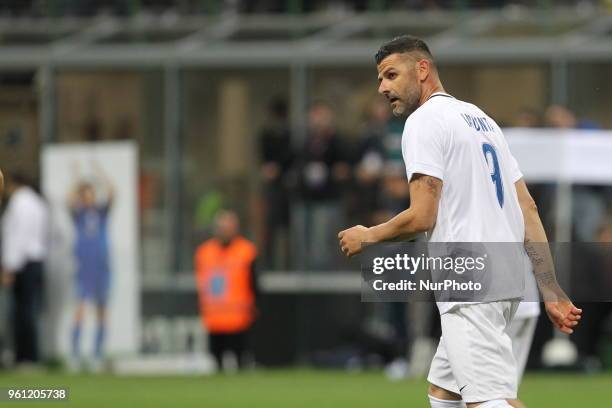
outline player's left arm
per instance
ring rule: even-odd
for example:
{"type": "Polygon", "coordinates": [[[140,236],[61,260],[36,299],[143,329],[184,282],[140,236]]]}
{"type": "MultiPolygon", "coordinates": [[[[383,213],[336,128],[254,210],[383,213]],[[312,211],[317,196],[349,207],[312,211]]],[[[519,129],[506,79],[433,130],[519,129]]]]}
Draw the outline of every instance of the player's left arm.
{"type": "Polygon", "coordinates": [[[523,215],[525,227],[525,235],[524,239],[526,252],[531,262],[534,275],[544,301],[546,312],[553,323],[562,333],[571,334],[581,318],[582,310],[575,307],[558,283],[556,277],[555,268],[547,237],[536,205],[528,190],[525,181],[521,178],[515,184],[519,203],[523,215]]]}
{"type": "Polygon", "coordinates": [[[443,183],[441,179],[423,174],[417,173],[412,176],[409,186],[411,202],[410,207],[384,223],[369,228],[360,225],[341,231],[338,235],[339,243],[343,253],[348,256],[352,256],[362,251],[362,243],[376,243],[391,240],[398,237],[409,238],[433,229],[436,221],[439,202],[443,183]]]}

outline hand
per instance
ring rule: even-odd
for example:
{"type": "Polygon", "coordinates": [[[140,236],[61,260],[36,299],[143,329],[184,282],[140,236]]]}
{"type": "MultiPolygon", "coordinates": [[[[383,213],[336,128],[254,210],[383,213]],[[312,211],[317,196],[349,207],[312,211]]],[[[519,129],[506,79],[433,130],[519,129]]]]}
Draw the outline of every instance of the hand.
{"type": "Polygon", "coordinates": [[[372,242],[370,229],[361,225],[358,225],[342,231],[338,234],[339,244],[343,253],[349,257],[361,252],[362,250],[362,243],[372,242]]]}
{"type": "Polygon", "coordinates": [[[568,334],[572,334],[575,326],[577,326],[581,318],[582,310],[575,307],[569,299],[564,301],[553,301],[545,302],[545,309],[553,325],[562,332],[568,334]]]}

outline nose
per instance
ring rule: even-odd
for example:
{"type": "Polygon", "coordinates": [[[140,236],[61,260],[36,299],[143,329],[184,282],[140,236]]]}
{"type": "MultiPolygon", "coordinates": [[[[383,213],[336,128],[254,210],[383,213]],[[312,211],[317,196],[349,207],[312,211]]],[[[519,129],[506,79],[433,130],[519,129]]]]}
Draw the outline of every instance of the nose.
{"type": "Polygon", "coordinates": [[[389,92],[386,85],[385,81],[383,79],[380,84],[378,88],[378,93],[386,96],[389,92]]]}

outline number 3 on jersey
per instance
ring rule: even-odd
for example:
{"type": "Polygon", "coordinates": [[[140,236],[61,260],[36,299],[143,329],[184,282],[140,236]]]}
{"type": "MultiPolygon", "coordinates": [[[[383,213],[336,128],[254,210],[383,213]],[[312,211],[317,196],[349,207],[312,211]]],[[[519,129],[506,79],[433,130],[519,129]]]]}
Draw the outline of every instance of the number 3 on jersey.
{"type": "Polygon", "coordinates": [[[484,143],[482,146],[483,153],[489,167],[492,181],[495,185],[497,197],[500,207],[504,208],[503,207],[504,201],[504,195],[503,186],[497,154],[495,149],[492,145],[488,143],[484,143]]]}

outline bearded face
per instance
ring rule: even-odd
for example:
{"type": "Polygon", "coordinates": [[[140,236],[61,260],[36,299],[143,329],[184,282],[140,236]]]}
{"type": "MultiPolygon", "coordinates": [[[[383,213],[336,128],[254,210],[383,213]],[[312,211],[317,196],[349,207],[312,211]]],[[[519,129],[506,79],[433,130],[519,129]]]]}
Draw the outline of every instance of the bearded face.
{"type": "Polygon", "coordinates": [[[377,67],[378,71],[379,87],[378,91],[387,98],[390,103],[395,116],[409,115],[417,109],[422,95],[421,87],[417,75],[417,71],[416,64],[412,58],[403,54],[392,54],[383,60],[377,67]]]}

